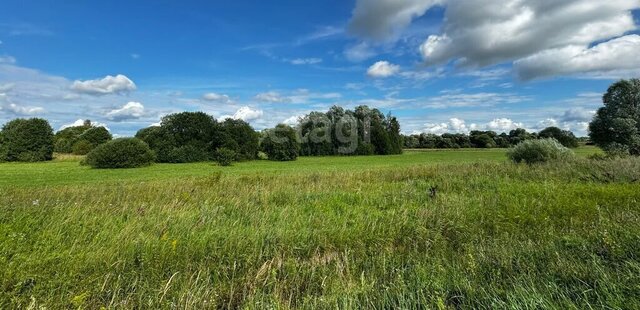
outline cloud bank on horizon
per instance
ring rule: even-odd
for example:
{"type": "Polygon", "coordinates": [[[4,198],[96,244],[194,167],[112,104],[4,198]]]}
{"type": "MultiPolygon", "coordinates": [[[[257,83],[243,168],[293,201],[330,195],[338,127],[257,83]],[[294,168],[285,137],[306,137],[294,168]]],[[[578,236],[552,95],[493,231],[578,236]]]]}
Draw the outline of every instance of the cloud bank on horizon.
{"type": "MultiPolygon", "coordinates": [[[[0,18],[13,21],[0,27],[0,124],[17,117],[45,117],[58,129],[89,118],[120,135],[134,135],[136,130],[157,123],[163,115],[184,110],[202,110],[220,119],[229,117],[248,121],[257,129],[295,121],[299,116],[314,110],[324,111],[335,104],[350,108],[363,103],[397,115],[405,133],[437,133],[482,130],[506,131],[520,127],[535,131],[554,125],[584,135],[607,87],[615,79],[640,77],[638,14],[640,0],[482,0],[357,0],[353,2],[336,0],[302,6],[289,6],[240,0],[237,7],[218,4],[185,3],[160,6],[142,30],[113,33],[103,30],[115,21],[108,13],[117,10],[117,4],[92,4],[80,9],[63,3],[51,11],[37,5],[28,10],[20,6],[20,1],[9,0],[0,18]],[[172,23],[166,16],[192,16],[184,24],[172,23]],[[249,5],[255,9],[249,12],[243,9],[249,5]],[[176,40],[166,42],[171,33],[176,40]]],[[[135,28],[143,23],[135,17],[138,9],[119,17],[124,27],[135,28]]]]}

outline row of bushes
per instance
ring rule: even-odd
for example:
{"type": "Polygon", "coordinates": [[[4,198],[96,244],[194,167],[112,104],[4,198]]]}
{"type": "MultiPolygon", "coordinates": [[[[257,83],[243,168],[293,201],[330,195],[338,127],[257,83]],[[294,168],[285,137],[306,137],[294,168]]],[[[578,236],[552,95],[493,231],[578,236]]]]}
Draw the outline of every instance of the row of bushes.
{"type": "Polygon", "coordinates": [[[212,160],[216,159],[216,150],[223,148],[234,152],[233,161],[252,160],[257,158],[259,150],[259,134],[247,123],[241,120],[229,119],[219,123],[214,117],[202,112],[184,112],[168,115],[162,118],[160,125],[145,128],[137,132],[136,138],[146,142],[155,153],[158,162],[167,163],[186,163],[212,160]]]}
{"type": "Polygon", "coordinates": [[[580,141],[571,131],[563,130],[557,127],[549,127],[537,133],[531,133],[522,128],[511,130],[508,134],[504,133],[498,134],[493,131],[472,131],[468,134],[453,134],[447,133],[440,135],[423,133],[423,134],[403,136],[403,144],[405,148],[446,149],[469,148],[508,148],[517,145],[523,141],[539,139],[554,139],[566,147],[573,148],[578,147],[580,141]]]}

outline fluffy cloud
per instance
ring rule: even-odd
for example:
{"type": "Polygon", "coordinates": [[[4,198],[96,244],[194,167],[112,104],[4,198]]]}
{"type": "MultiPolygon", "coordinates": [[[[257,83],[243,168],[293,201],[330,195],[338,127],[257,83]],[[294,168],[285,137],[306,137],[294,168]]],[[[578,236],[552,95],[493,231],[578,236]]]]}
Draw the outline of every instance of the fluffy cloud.
{"type": "MultiPolygon", "coordinates": [[[[62,124],[64,125],[60,126],[59,130],[62,130],[71,127],[83,126],[86,120],[82,119],[79,119],[75,121],[75,122],[67,124],[62,124]]],[[[91,120],[92,125],[96,127],[103,127],[109,130],[109,128],[103,123],[92,121],[91,120]]]]}
{"type": "Polygon", "coordinates": [[[446,16],[443,34],[431,36],[421,46],[422,54],[428,64],[437,64],[456,59],[464,64],[484,66],[527,57],[543,51],[577,45],[586,47],[595,42],[606,40],[619,36],[636,28],[631,10],[640,7],[638,0],[613,0],[609,1],[577,0],[555,1],[493,0],[484,1],[448,0],[446,6],[446,16]]]}
{"type": "Polygon", "coordinates": [[[438,0],[405,0],[401,1],[395,0],[358,0],[349,24],[349,31],[353,34],[378,41],[382,41],[390,39],[397,35],[399,31],[409,25],[413,19],[422,15],[431,7],[442,2],[438,0]]]}
{"type": "Polygon", "coordinates": [[[321,63],[323,60],[319,58],[298,58],[290,60],[290,63],[294,65],[308,65],[321,63]]]}
{"type": "Polygon", "coordinates": [[[524,127],[524,124],[516,122],[510,119],[506,118],[499,118],[491,121],[486,125],[486,129],[498,132],[507,132],[511,130],[524,127]]]}
{"type": "Polygon", "coordinates": [[[472,130],[476,130],[478,125],[474,124],[467,125],[465,121],[461,119],[457,118],[451,118],[448,122],[438,123],[429,123],[425,124],[425,128],[420,132],[436,134],[451,133],[467,133],[472,130]]]}
{"type": "Polygon", "coordinates": [[[129,102],[120,108],[112,110],[104,115],[108,118],[114,121],[123,121],[128,120],[137,119],[143,116],[145,111],[143,104],[136,102],[129,102]]]}
{"type": "Polygon", "coordinates": [[[222,103],[230,103],[231,101],[230,97],[228,95],[213,93],[207,93],[202,96],[203,100],[208,101],[222,103]]]}
{"type": "Polygon", "coordinates": [[[374,78],[384,78],[392,76],[400,72],[400,66],[392,64],[387,61],[379,61],[369,67],[367,71],[367,75],[374,78]]]}
{"type": "Polygon", "coordinates": [[[219,118],[221,120],[227,119],[229,118],[241,120],[248,122],[261,118],[264,113],[262,110],[255,110],[249,107],[245,106],[239,109],[232,115],[224,115],[219,118]]]}
{"type": "Polygon", "coordinates": [[[638,54],[640,47],[640,35],[628,35],[587,48],[582,46],[576,45],[547,50],[515,62],[515,69],[520,79],[527,80],[536,78],[560,75],[571,75],[585,73],[607,77],[619,77],[627,75],[632,76],[640,73],[640,58],[638,54]],[[629,70],[633,72],[624,73],[629,70]]]}
{"type": "Polygon", "coordinates": [[[87,94],[94,95],[121,94],[136,90],[136,84],[124,75],[120,74],[116,76],[111,76],[109,75],[101,79],[82,81],[76,81],[72,84],[71,89],[77,92],[87,94]]]}
{"type": "Polygon", "coordinates": [[[260,93],[255,96],[255,100],[262,102],[273,103],[287,103],[291,102],[291,99],[283,96],[277,92],[273,91],[269,91],[269,92],[260,93]]]}
{"type": "Polygon", "coordinates": [[[491,0],[479,1],[457,0],[358,0],[349,26],[351,32],[365,39],[379,41],[393,38],[416,18],[423,15],[432,7],[441,5],[446,9],[441,34],[429,36],[419,48],[426,64],[437,65],[454,61],[459,65],[479,67],[514,61],[519,77],[524,80],[550,76],[583,74],[612,78],[628,77],[640,73],[640,59],[633,54],[640,46],[640,37],[636,35],[624,35],[637,29],[631,10],[640,8],[640,0],[612,0],[608,1],[580,0],[551,1],[547,0],[491,0]]]}

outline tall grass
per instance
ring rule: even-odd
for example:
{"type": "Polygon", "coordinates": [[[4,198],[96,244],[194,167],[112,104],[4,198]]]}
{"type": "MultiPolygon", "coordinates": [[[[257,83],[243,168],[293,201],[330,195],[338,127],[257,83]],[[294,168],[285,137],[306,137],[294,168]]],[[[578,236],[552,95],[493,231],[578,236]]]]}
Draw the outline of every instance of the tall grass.
{"type": "Polygon", "coordinates": [[[579,160],[527,167],[504,162],[424,165],[385,169],[376,168],[357,171],[312,171],[306,174],[249,173],[236,175],[213,172],[208,176],[184,177],[177,179],[23,187],[0,187],[0,308],[46,307],[51,308],[312,308],[539,308],[640,308],[640,160],[632,158],[610,161],[579,160]]]}

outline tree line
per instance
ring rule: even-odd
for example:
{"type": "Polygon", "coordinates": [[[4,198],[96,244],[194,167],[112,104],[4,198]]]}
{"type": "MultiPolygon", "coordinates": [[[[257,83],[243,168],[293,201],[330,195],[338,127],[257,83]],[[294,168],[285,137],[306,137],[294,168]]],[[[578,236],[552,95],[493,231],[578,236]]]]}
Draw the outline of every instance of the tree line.
{"type": "MultiPolygon", "coordinates": [[[[555,127],[549,127],[537,133],[528,132],[524,129],[516,129],[506,133],[498,133],[491,131],[472,131],[468,134],[430,134],[402,135],[397,118],[366,106],[359,106],[351,111],[334,105],[326,112],[312,112],[300,118],[293,127],[283,124],[258,132],[243,120],[229,119],[220,122],[212,116],[202,112],[185,112],[168,115],[162,118],[159,126],[153,126],[139,130],[134,138],[114,139],[107,129],[87,121],[82,125],[65,128],[55,133],[47,120],[38,118],[13,120],[6,123],[0,132],[0,161],[44,161],[52,159],[54,151],[60,153],[87,154],[87,163],[104,162],[95,166],[140,166],[151,162],[172,163],[183,163],[214,160],[225,166],[235,161],[252,160],[262,157],[280,161],[294,160],[299,156],[356,155],[383,155],[400,154],[404,148],[505,148],[515,146],[526,141],[540,139],[553,139],[567,147],[577,147],[579,140],[572,132],[555,127]],[[138,158],[145,163],[110,164],[115,161],[126,161],[128,158],[138,158]]],[[[616,156],[640,155],[640,79],[620,80],[611,85],[603,98],[604,106],[598,110],[593,120],[589,125],[589,137],[593,143],[607,152],[616,156]]]]}
{"type": "Polygon", "coordinates": [[[472,131],[468,134],[460,133],[455,134],[447,133],[440,135],[425,133],[403,136],[403,144],[404,148],[413,149],[446,149],[469,148],[509,148],[527,140],[544,139],[552,138],[556,140],[566,147],[570,148],[574,148],[578,147],[580,140],[570,131],[561,129],[557,127],[548,127],[539,132],[528,132],[527,130],[520,128],[509,131],[509,133],[497,133],[493,131],[472,131]]]}

